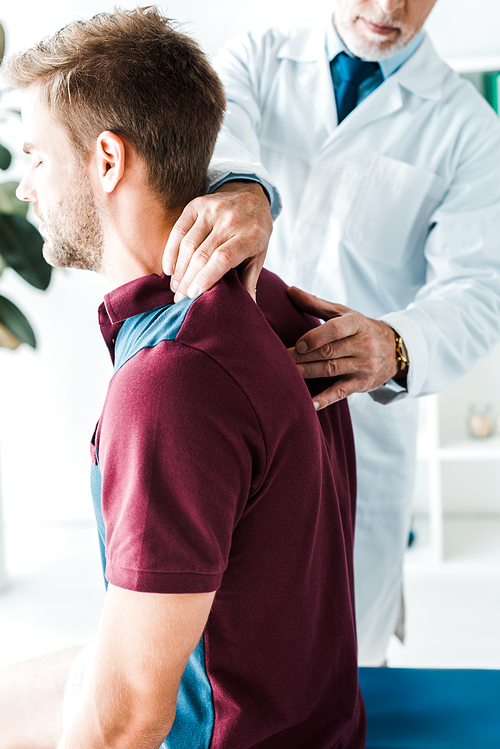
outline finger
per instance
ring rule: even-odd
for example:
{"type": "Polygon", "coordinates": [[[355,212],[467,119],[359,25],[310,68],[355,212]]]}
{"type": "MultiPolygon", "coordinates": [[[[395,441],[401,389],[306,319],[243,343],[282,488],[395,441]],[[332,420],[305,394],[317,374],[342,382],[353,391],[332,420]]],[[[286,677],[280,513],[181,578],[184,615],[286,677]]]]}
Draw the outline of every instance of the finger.
{"type": "Polygon", "coordinates": [[[332,404],[343,400],[354,393],[359,391],[358,390],[357,378],[348,376],[340,379],[330,387],[323,391],[318,395],[313,397],[313,405],[317,411],[321,410],[332,404]]]}
{"type": "Polygon", "coordinates": [[[315,361],[296,365],[303,379],[324,378],[329,378],[341,376],[352,375],[359,372],[359,364],[355,358],[349,357],[339,359],[335,359],[315,361]]]}
{"type": "MultiPolygon", "coordinates": [[[[177,258],[172,278],[173,283],[172,288],[176,292],[182,284],[184,296],[185,295],[189,284],[185,278],[186,272],[192,261],[194,256],[198,256],[194,264],[198,264],[198,270],[207,262],[216,247],[214,239],[211,235],[212,227],[210,220],[200,216],[197,221],[185,235],[180,244],[177,258]]],[[[197,271],[191,273],[191,281],[197,271]]]]}
{"type": "Polygon", "coordinates": [[[309,362],[318,362],[322,360],[339,359],[349,357],[361,358],[362,352],[356,344],[356,340],[355,336],[349,336],[336,341],[329,341],[315,349],[309,351],[303,354],[297,353],[296,346],[288,349],[292,357],[296,364],[303,364],[309,362]]]}
{"type": "MultiPolygon", "coordinates": [[[[242,261],[248,253],[248,243],[242,240],[240,236],[236,236],[223,243],[212,252],[209,246],[210,255],[207,259],[208,252],[205,248],[206,242],[193,255],[177,292],[193,298],[203,291],[210,289],[226,273],[231,269],[239,266],[242,261]]],[[[252,272],[249,283],[253,286],[253,297],[255,298],[257,280],[265,258],[265,247],[257,245],[257,256],[246,262],[256,263],[255,268],[252,272]]]]}
{"type": "Polygon", "coordinates": [[[207,266],[212,259],[213,255],[217,251],[208,240],[201,244],[191,256],[185,268],[179,282],[176,277],[177,273],[174,274],[173,288],[176,293],[175,302],[189,295],[192,299],[203,291],[209,290],[215,281],[209,285],[201,287],[201,279],[197,278],[201,270],[207,266]]]}
{"type": "Polygon", "coordinates": [[[289,287],[287,292],[293,303],[301,310],[306,313],[324,320],[341,315],[349,311],[349,308],[342,305],[327,301],[319,298],[303,290],[296,287],[289,287]]]}
{"type": "Polygon", "coordinates": [[[197,211],[193,208],[191,204],[188,204],[174,225],[171,231],[164,251],[162,264],[165,274],[171,276],[174,271],[181,243],[185,236],[194,225],[198,217],[197,211]]]}
{"type": "Polygon", "coordinates": [[[185,296],[193,298],[202,292],[210,289],[229,270],[238,263],[232,250],[232,242],[228,241],[213,251],[205,249],[205,243],[194,253],[184,273],[176,294],[176,301],[185,296]]]}
{"type": "Polygon", "coordinates": [[[257,283],[265,261],[266,253],[264,250],[264,252],[244,263],[238,267],[238,274],[243,285],[256,302],[257,283]]]}
{"type": "Polygon", "coordinates": [[[309,331],[297,341],[295,348],[298,354],[304,355],[308,352],[315,351],[319,349],[323,350],[327,358],[332,357],[334,348],[331,344],[355,335],[359,330],[359,318],[357,314],[349,310],[346,314],[328,320],[321,325],[309,331]]]}

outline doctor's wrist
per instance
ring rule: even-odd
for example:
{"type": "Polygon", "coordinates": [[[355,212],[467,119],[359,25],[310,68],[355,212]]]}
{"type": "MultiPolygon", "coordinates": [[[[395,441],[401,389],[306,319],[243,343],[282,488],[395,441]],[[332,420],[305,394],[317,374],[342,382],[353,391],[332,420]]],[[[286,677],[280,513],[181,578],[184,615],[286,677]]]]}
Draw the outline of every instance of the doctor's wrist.
{"type": "Polygon", "coordinates": [[[219,185],[213,192],[243,192],[247,187],[250,192],[256,194],[262,194],[266,197],[269,204],[271,204],[271,197],[262,183],[256,178],[254,179],[237,176],[238,177],[230,177],[219,185]]]}

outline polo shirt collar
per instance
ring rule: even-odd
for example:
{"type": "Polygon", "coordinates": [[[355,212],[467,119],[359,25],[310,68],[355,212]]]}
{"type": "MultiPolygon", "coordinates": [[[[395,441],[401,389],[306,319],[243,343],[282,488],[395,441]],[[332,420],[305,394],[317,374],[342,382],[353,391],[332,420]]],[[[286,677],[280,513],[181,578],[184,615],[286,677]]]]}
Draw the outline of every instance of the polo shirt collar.
{"type": "Polygon", "coordinates": [[[113,323],[122,322],[130,317],[147,312],[157,307],[174,303],[174,294],[170,289],[170,278],[164,274],[160,275],[151,274],[133,280],[118,287],[105,295],[102,307],[107,320],[113,323]]]}
{"type": "Polygon", "coordinates": [[[105,295],[104,300],[98,309],[99,323],[103,337],[114,359],[114,345],[119,331],[124,321],[131,317],[148,312],[158,307],[174,304],[174,294],[170,288],[170,277],[164,274],[160,275],[152,274],[131,281],[118,287],[105,295]]]}

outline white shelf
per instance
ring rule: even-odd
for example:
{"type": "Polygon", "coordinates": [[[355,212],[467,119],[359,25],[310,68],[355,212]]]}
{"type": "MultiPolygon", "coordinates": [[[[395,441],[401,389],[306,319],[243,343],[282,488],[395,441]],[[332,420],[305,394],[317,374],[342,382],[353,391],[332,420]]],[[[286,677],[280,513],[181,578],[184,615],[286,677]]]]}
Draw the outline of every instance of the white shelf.
{"type": "MultiPolygon", "coordinates": [[[[463,425],[456,430],[457,439],[452,441],[443,441],[440,426],[440,396],[431,396],[421,400],[417,457],[427,465],[425,489],[429,504],[429,558],[437,565],[450,555],[446,547],[444,537],[443,480],[449,480],[449,473],[443,475],[443,466],[446,463],[458,464],[471,463],[471,471],[481,469],[472,467],[473,462],[483,463],[489,461],[500,463],[500,436],[478,439],[464,437],[463,425]]],[[[465,412],[466,403],[457,402],[457,407],[465,412]]],[[[456,422],[455,429],[460,425],[456,422]]],[[[498,506],[500,512],[500,500],[498,506]]]]}
{"type": "MultiPolygon", "coordinates": [[[[461,570],[464,566],[471,570],[485,570],[500,575],[500,516],[476,515],[472,514],[450,514],[445,516],[443,526],[447,565],[449,569],[461,570]]],[[[407,551],[405,558],[405,567],[413,570],[421,567],[433,567],[431,537],[431,530],[428,516],[417,514],[413,520],[413,526],[416,536],[415,542],[407,551]]]]}
{"type": "Polygon", "coordinates": [[[443,445],[438,451],[438,456],[440,460],[453,461],[483,461],[500,460],[500,437],[490,437],[492,438],[474,439],[465,439],[449,444],[443,445]]]}

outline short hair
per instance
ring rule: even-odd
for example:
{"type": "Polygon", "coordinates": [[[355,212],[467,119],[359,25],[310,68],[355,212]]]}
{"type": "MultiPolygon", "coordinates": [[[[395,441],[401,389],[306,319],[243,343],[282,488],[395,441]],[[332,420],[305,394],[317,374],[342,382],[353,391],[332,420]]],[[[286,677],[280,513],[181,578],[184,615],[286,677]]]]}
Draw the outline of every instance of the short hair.
{"type": "Polygon", "coordinates": [[[128,10],[116,8],[111,12],[101,13],[87,20],[74,21],[33,47],[9,58],[3,65],[4,76],[9,84],[19,88],[38,87],[51,112],[65,128],[78,154],[86,160],[99,134],[107,129],[127,139],[146,163],[148,184],[167,209],[184,207],[190,200],[206,191],[207,170],[224,114],[225,98],[222,84],[201,49],[192,39],[176,30],[170,21],[153,6],[128,10]]]}

